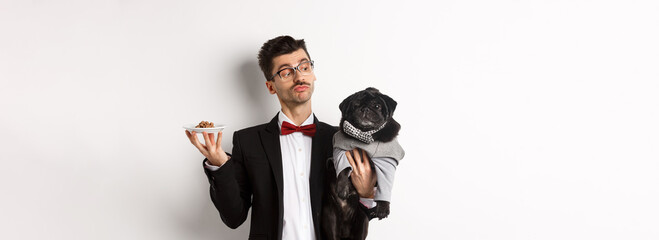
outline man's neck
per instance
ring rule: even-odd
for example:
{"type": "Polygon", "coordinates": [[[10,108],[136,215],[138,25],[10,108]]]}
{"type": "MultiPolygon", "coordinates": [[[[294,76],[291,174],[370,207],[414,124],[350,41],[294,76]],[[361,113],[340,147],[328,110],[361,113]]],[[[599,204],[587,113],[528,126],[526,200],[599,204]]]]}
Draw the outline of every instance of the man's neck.
{"type": "Polygon", "coordinates": [[[286,115],[289,119],[293,121],[293,123],[297,126],[301,125],[311,114],[311,105],[310,101],[309,101],[304,104],[300,105],[290,106],[282,104],[282,110],[281,108],[282,113],[286,115]]]}

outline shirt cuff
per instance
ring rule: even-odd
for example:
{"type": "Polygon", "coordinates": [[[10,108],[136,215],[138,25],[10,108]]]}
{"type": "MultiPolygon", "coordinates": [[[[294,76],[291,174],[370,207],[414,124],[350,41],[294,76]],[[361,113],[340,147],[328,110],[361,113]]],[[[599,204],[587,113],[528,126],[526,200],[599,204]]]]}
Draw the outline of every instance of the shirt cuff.
{"type": "Polygon", "coordinates": [[[220,168],[224,165],[220,166],[211,165],[207,159],[205,162],[204,160],[204,167],[209,170],[212,171],[216,171],[220,169],[220,168]]]}
{"type": "Polygon", "coordinates": [[[360,198],[360,203],[365,206],[365,207],[369,209],[373,208],[377,206],[377,202],[374,201],[376,200],[369,198],[360,198]]]}

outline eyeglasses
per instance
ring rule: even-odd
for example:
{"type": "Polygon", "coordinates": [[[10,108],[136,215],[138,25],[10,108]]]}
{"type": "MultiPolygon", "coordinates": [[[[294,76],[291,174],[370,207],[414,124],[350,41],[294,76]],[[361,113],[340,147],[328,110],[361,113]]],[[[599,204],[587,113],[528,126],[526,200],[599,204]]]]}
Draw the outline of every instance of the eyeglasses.
{"type": "Polygon", "coordinates": [[[300,63],[298,66],[285,68],[280,70],[276,73],[270,78],[267,80],[272,80],[275,76],[279,75],[282,80],[285,81],[289,81],[295,78],[296,71],[298,71],[303,75],[309,75],[314,72],[313,71],[314,65],[314,61],[307,61],[300,63]]]}

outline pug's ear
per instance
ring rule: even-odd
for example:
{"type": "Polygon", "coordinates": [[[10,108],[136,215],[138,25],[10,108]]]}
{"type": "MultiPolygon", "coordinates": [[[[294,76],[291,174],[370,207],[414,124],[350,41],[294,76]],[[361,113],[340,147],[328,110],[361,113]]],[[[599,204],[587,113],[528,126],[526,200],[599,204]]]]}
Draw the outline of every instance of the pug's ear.
{"type": "Polygon", "coordinates": [[[342,116],[345,116],[348,112],[350,105],[350,104],[355,97],[354,93],[353,95],[351,95],[345,99],[340,103],[339,108],[342,113],[342,116]]]}
{"type": "Polygon", "coordinates": [[[390,97],[386,95],[382,94],[380,97],[385,103],[386,106],[388,111],[388,115],[391,117],[397,105],[397,102],[390,97]]]}

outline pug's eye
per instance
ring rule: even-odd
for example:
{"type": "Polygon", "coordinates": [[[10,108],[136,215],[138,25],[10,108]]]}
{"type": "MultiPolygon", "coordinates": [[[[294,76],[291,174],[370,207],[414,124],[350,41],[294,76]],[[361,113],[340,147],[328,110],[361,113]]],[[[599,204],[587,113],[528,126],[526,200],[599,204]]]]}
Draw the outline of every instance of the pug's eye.
{"type": "Polygon", "coordinates": [[[380,109],[381,107],[381,105],[379,104],[377,104],[374,106],[376,109],[380,109]]]}

